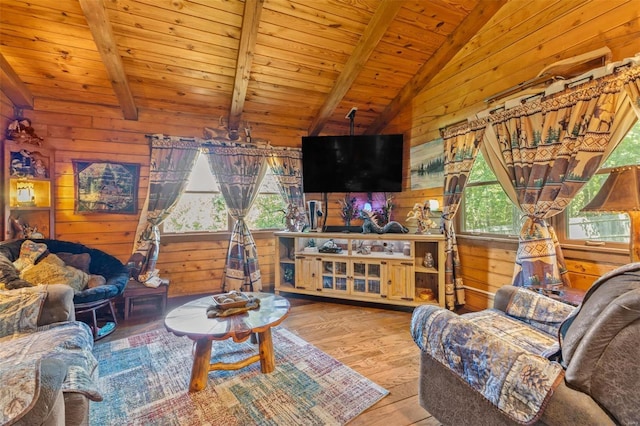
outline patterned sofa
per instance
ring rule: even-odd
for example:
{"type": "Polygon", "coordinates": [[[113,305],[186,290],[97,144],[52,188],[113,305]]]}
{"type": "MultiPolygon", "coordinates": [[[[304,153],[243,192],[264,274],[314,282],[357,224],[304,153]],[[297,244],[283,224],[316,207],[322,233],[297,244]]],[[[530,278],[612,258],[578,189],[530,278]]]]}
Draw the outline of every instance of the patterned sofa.
{"type": "Polygon", "coordinates": [[[0,382],[2,386],[0,393],[0,424],[33,425],[88,425],[89,401],[101,401],[102,397],[94,382],[98,363],[92,354],[93,340],[89,327],[85,324],[74,320],[73,289],[66,285],[57,284],[0,291],[0,362],[0,382]]]}
{"type": "Polygon", "coordinates": [[[638,424],[640,420],[640,273],[640,263],[632,263],[599,278],[586,294],[582,304],[576,308],[525,289],[506,285],[496,293],[493,309],[459,315],[433,305],[424,305],[415,309],[412,317],[411,332],[414,340],[421,350],[420,382],[419,395],[421,405],[444,424],[505,425],[523,424],[576,425],[638,424]]]}

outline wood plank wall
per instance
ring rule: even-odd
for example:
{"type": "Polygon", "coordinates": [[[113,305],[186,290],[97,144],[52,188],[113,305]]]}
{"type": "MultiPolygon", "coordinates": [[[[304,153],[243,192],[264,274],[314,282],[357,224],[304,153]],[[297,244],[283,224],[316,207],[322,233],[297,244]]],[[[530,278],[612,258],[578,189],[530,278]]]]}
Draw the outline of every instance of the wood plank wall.
{"type": "MultiPolygon", "coordinates": [[[[440,129],[488,107],[482,100],[502,89],[532,77],[531,70],[540,70],[558,60],[607,46],[612,50],[614,61],[640,53],[640,22],[635,1],[581,1],[557,0],[544,3],[544,7],[532,7],[530,2],[513,1],[508,3],[414,100],[383,133],[405,133],[405,189],[410,187],[408,172],[410,147],[436,139],[440,129]]],[[[73,210],[73,180],[72,159],[91,159],[141,163],[140,207],[147,192],[149,168],[149,150],[146,134],[163,133],[180,136],[202,136],[203,127],[217,127],[216,118],[192,113],[179,114],[141,108],[138,121],[123,120],[120,110],[77,102],[67,102],[38,98],[33,111],[23,111],[32,121],[37,133],[45,138],[45,144],[56,150],[56,238],[79,242],[102,249],[126,261],[132,249],[138,215],[75,214],[73,210]]],[[[165,239],[160,249],[158,266],[162,276],[171,279],[169,296],[205,293],[220,290],[223,259],[226,248],[225,236],[201,241],[165,239]]],[[[514,243],[459,238],[464,281],[471,290],[467,292],[467,304],[470,309],[482,309],[491,303],[491,295],[499,286],[510,282],[516,247],[514,243]]],[[[586,288],[602,273],[626,261],[623,255],[607,258],[605,253],[574,250],[567,257],[571,275],[579,287],[586,288]]],[[[442,202],[442,187],[394,194],[393,218],[403,223],[407,213],[415,203],[434,198],[442,202]]],[[[256,236],[263,281],[267,284],[273,284],[273,240],[268,233],[256,236]]],[[[340,224],[337,200],[345,194],[330,194],[328,205],[329,224],[340,224]]],[[[2,95],[0,99],[0,117],[4,130],[13,113],[11,103],[2,95]]],[[[295,141],[287,139],[272,145],[292,145],[295,141]]],[[[321,199],[315,194],[309,194],[308,199],[321,199]]]]}
{"type": "MultiPolygon", "coordinates": [[[[4,132],[14,117],[14,106],[10,99],[8,99],[4,93],[0,90],[0,125],[3,133],[0,137],[0,140],[4,140],[4,132]]],[[[0,220],[0,235],[4,236],[5,235],[7,225],[4,220],[0,220]]],[[[4,141],[0,149],[0,163],[4,164],[4,141]]],[[[1,211],[4,211],[4,203],[6,198],[3,193],[0,201],[0,207],[1,211]]],[[[0,174],[4,179],[4,171],[0,174]]],[[[1,189],[0,194],[5,190],[1,189]]],[[[0,187],[4,188],[4,184],[0,187]]]]}
{"type": "MultiPolygon", "coordinates": [[[[495,105],[487,105],[483,99],[526,80],[554,62],[607,46],[611,49],[613,62],[640,53],[640,21],[636,2],[620,0],[613,2],[557,0],[544,2],[528,2],[510,1],[493,18],[435,78],[391,124],[385,133],[405,132],[405,139],[415,146],[438,138],[440,129],[495,105]]],[[[517,244],[512,242],[460,237],[458,241],[464,282],[467,287],[467,308],[477,310],[492,305],[492,295],[500,286],[511,282],[517,244]]],[[[603,273],[627,262],[628,256],[581,248],[565,248],[565,256],[573,285],[585,290],[603,273]]],[[[414,203],[429,198],[441,199],[441,188],[439,193],[407,191],[398,196],[398,217],[403,218],[414,203]]],[[[404,187],[411,187],[407,181],[404,187]]]]}
{"type": "MultiPolygon", "coordinates": [[[[193,136],[202,137],[204,127],[216,127],[217,123],[209,117],[193,115],[185,116],[141,109],[138,121],[123,120],[118,109],[45,99],[36,99],[35,109],[23,111],[24,116],[32,120],[36,133],[45,138],[44,145],[55,150],[55,220],[56,224],[55,237],[62,240],[77,242],[103,250],[126,262],[133,248],[135,231],[138,224],[139,215],[106,214],[74,214],[74,192],[73,159],[114,161],[141,164],[138,210],[142,208],[147,193],[149,173],[149,144],[146,134],[163,133],[178,136],[193,136]]],[[[162,276],[171,279],[169,295],[173,296],[221,291],[221,280],[227,246],[228,235],[203,241],[183,240],[179,239],[173,242],[166,238],[161,245],[158,266],[162,276]]],[[[268,286],[273,284],[273,259],[274,245],[272,234],[268,233],[267,238],[256,237],[263,280],[268,286]]],[[[13,116],[13,105],[3,94],[0,112],[4,129],[13,116]]]]}

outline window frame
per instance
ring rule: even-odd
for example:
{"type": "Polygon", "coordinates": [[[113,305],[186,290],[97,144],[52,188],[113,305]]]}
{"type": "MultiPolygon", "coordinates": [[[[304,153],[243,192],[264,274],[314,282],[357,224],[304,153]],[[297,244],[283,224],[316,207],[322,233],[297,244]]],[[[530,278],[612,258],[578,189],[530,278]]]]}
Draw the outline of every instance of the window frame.
{"type": "MultiPolygon", "coordinates": [[[[567,209],[565,208],[562,212],[551,218],[550,223],[556,231],[556,234],[561,245],[566,246],[570,246],[576,248],[582,247],[590,250],[597,249],[612,249],[629,251],[629,242],[619,242],[582,239],[573,239],[569,237],[568,226],[568,220],[567,209]]],[[[601,168],[594,174],[608,174],[616,167],[609,167],[607,168],[601,168]]]]}
{"type": "MultiPolygon", "coordinates": [[[[509,234],[490,232],[483,232],[462,230],[465,222],[466,208],[466,198],[463,193],[459,207],[458,213],[456,216],[456,228],[459,232],[460,235],[471,236],[484,236],[494,238],[501,238],[510,240],[517,239],[519,235],[517,234],[509,234]]],[[[486,181],[466,185],[464,191],[470,186],[475,187],[494,185],[500,185],[498,181],[486,181]]],[[[517,209],[512,203],[512,209],[518,210],[517,209]]],[[[518,226],[517,222],[515,226],[518,226]]]]}
{"type": "MultiPolygon", "coordinates": [[[[486,232],[470,231],[464,230],[464,226],[466,213],[466,190],[470,187],[476,187],[494,185],[498,185],[501,187],[499,181],[497,179],[490,181],[470,182],[465,185],[458,210],[455,218],[456,234],[465,237],[478,237],[511,241],[517,241],[519,234],[509,234],[490,232],[486,232]]],[[[469,179],[471,176],[471,172],[477,163],[478,157],[482,156],[484,162],[484,154],[479,150],[471,170],[469,173],[469,179]]],[[[512,203],[512,208],[517,210],[517,209],[512,203]]]]}

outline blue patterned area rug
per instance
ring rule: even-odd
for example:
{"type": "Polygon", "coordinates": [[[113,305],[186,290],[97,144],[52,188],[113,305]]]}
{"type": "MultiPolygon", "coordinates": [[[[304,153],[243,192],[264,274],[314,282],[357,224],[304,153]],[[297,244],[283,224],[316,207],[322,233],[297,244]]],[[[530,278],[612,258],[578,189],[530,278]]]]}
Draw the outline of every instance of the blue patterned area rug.
{"type": "MultiPolygon", "coordinates": [[[[275,372],[268,374],[261,374],[259,362],[235,371],[210,371],[206,390],[194,393],[188,392],[192,362],[192,341],[184,337],[177,337],[162,329],[111,342],[97,343],[93,351],[99,362],[99,384],[105,401],[91,404],[90,417],[91,425],[332,425],[345,424],[388,394],[386,390],[282,327],[273,328],[273,339],[276,362],[275,372]]],[[[247,341],[239,344],[229,340],[213,342],[213,356],[216,361],[234,362],[257,352],[257,346],[247,341]]]]}

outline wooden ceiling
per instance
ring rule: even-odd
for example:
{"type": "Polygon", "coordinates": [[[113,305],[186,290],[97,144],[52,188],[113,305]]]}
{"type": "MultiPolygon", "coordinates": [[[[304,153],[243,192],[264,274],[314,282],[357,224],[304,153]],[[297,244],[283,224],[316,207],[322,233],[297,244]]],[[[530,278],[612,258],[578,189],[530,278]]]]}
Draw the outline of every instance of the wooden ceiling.
{"type": "Polygon", "coordinates": [[[212,127],[221,126],[244,137],[246,127],[268,134],[348,134],[349,120],[345,117],[354,105],[357,109],[356,120],[360,134],[380,132],[506,2],[502,0],[242,0],[2,0],[0,7],[0,66],[3,90],[18,108],[32,108],[40,100],[51,99],[117,107],[125,119],[136,120],[141,109],[210,116],[212,127]]]}

